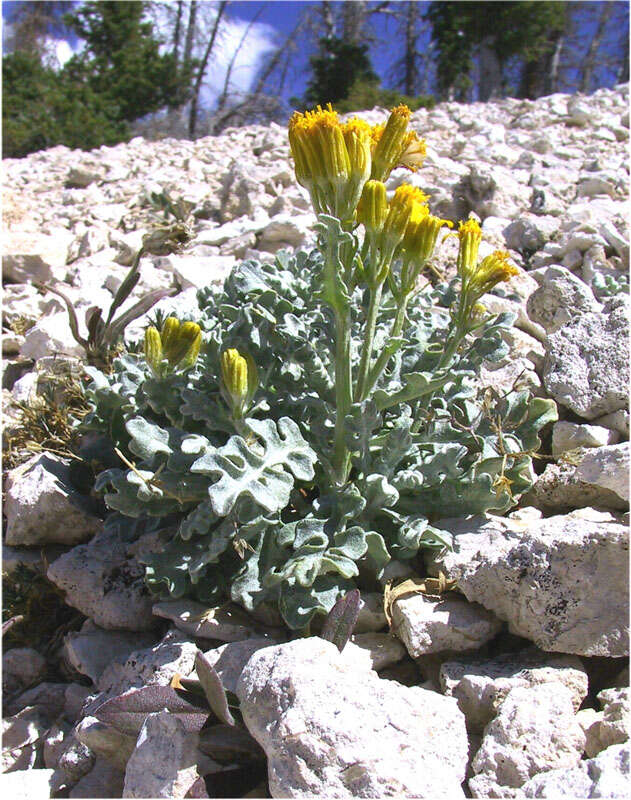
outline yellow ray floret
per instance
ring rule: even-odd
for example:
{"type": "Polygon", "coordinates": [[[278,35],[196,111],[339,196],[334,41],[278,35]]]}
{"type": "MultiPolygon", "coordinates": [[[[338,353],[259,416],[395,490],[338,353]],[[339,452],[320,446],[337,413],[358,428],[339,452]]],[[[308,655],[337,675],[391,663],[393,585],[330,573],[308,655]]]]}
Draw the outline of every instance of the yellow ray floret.
{"type": "Polygon", "coordinates": [[[403,247],[407,255],[415,261],[423,264],[431,258],[435,249],[439,233],[443,227],[453,227],[453,222],[437,217],[429,213],[427,206],[417,206],[412,214],[403,239],[403,247]]]}
{"type": "Polygon", "coordinates": [[[514,265],[509,262],[510,254],[506,251],[495,251],[484,258],[472,275],[470,281],[470,286],[477,296],[481,296],[489,291],[500,282],[507,281],[512,277],[519,274],[520,270],[514,265]]]}

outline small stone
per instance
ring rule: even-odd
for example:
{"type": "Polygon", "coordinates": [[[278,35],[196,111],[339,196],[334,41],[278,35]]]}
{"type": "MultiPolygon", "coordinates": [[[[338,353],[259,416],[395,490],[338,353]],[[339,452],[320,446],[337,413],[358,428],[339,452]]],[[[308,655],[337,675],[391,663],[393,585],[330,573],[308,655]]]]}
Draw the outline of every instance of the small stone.
{"type": "Polygon", "coordinates": [[[144,570],[137,561],[127,555],[129,545],[116,532],[102,531],[87,544],[76,547],[60,557],[50,565],[47,575],[52,582],[66,593],[66,602],[93,619],[96,624],[103,628],[142,631],[155,627],[158,621],[151,613],[153,601],[144,582],[144,570]]]}
{"type": "Polygon", "coordinates": [[[22,357],[36,360],[57,354],[62,354],[66,356],[80,356],[84,355],[83,347],[75,341],[71,333],[66,312],[59,312],[44,317],[26,332],[23,344],[19,350],[22,357]]]}
{"type": "Polygon", "coordinates": [[[13,800],[44,800],[51,797],[53,789],[51,782],[55,770],[49,769],[30,769],[12,772],[2,776],[1,784],[4,796],[13,800]]]}
{"type": "Polygon", "coordinates": [[[620,434],[620,436],[626,439],[629,439],[629,410],[625,408],[604,416],[594,421],[600,426],[605,427],[620,434]]]}
{"type": "Polygon", "coordinates": [[[592,758],[604,749],[600,737],[600,726],[603,716],[603,711],[599,712],[591,708],[587,708],[578,711],[576,715],[576,720],[580,724],[585,736],[585,744],[584,753],[588,758],[592,758]]]}
{"type": "Polygon", "coordinates": [[[411,656],[415,658],[425,654],[453,650],[458,651],[476,649],[496,635],[501,627],[501,621],[477,603],[470,603],[465,599],[454,594],[445,595],[439,600],[432,600],[421,594],[416,594],[396,600],[392,610],[393,622],[392,629],[403,642],[411,656]]]}
{"type": "Polygon", "coordinates": [[[40,454],[34,456],[25,463],[9,472],[7,480],[6,499],[4,511],[7,518],[6,544],[11,545],[31,545],[48,543],[75,544],[91,537],[102,524],[100,520],[88,512],[88,500],[72,486],[70,479],[69,462],[53,455],[40,454]]]}
{"type": "Polygon", "coordinates": [[[523,796],[527,798],[566,798],[570,800],[577,798],[594,798],[598,797],[621,798],[628,796],[630,767],[630,751],[628,745],[617,745],[606,749],[596,757],[579,763],[576,767],[568,769],[556,769],[537,774],[522,786],[523,796]]]}
{"type": "Polygon", "coordinates": [[[144,645],[149,645],[155,638],[147,634],[118,631],[107,631],[92,625],[87,629],[80,632],[70,632],[64,638],[63,652],[66,659],[71,666],[79,672],[89,677],[96,685],[106,667],[113,662],[123,663],[131,653],[144,645]]]}
{"type": "Polygon", "coordinates": [[[217,648],[206,651],[204,655],[219,676],[225,689],[234,693],[238,680],[245,665],[254,653],[265,647],[269,647],[272,643],[266,639],[249,639],[238,642],[229,642],[217,648]]]}
{"type": "Polygon", "coordinates": [[[603,709],[603,716],[600,726],[599,736],[602,743],[603,749],[612,745],[624,743],[629,739],[631,728],[631,717],[630,694],[629,688],[613,688],[601,691],[597,697],[603,709]]]}
{"type": "Polygon", "coordinates": [[[2,658],[2,685],[4,694],[12,694],[42,681],[46,671],[46,661],[41,654],[32,648],[13,648],[4,652],[2,658]]]}
{"type": "Polygon", "coordinates": [[[118,798],[122,797],[124,782],[124,773],[104,759],[97,758],[91,770],[76,783],[69,793],[69,798],[118,798]]]}
{"type": "Polygon", "coordinates": [[[387,626],[387,621],[384,610],[383,601],[383,594],[376,592],[362,592],[360,598],[360,605],[358,618],[355,626],[353,630],[355,634],[380,631],[387,626]]]}
{"type": "Polygon", "coordinates": [[[148,714],[139,733],[135,748],[128,761],[125,774],[123,798],[183,798],[198,777],[196,762],[198,735],[187,733],[181,721],[174,715],[166,711],[148,714]]]}
{"type": "Polygon", "coordinates": [[[180,630],[192,636],[231,642],[254,638],[269,638],[271,643],[284,639],[286,635],[278,629],[270,628],[256,621],[235,604],[228,604],[218,608],[209,608],[196,601],[169,601],[153,604],[153,615],[171,620],[180,630]]]}
{"type": "Polygon", "coordinates": [[[481,732],[496,714],[499,707],[512,688],[533,686],[545,683],[562,684],[571,691],[573,707],[578,710],[587,693],[588,679],[579,657],[547,654],[535,648],[529,648],[517,653],[508,653],[489,660],[468,662],[451,660],[443,663],[440,668],[440,684],[444,693],[457,699],[459,707],[465,716],[468,729],[481,732]]]}
{"type": "Polygon", "coordinates": [[[348,797],[407,796],[441,798],[464,798],[460,784],[465,774],[468,747],[463,718],[454,700],[417,687],[411,688],[379,678],[375,672],[346,655],[349,645],[340,653],[334,645],[317,637],[310,637],[259,650],[246,664],[236,687],[244,722],[267,754],[270,793],[276,797],[299,796],[348,797]]]}
{"type": "Polygon", "coordinates": [[[557,457],[564,452],[578,448],[586,448],[599,447],[616,443],[619,437],[608,428],[596,425],[584,425],[563,421],[559,421],[553,425],[552,454],[557,457]]]}
{"type": "Polygon", "coordinates": [[[530,273],[539,283],[539,287],[528,297],[527,306],[528,313],[531,319],[542,326],[548,334],[553,333],[582,312],[597,311],[602,307],[595,298],[590,288],[582,281],[566,269],[559,266],[545,267],[530,273]]]}
{"type": "Polygon", "coordinates": [[[376,671],[380,671],[389,667],[401,661],[406,655],[406,650],[403,644],[394,635],[387,633],[367,632],[353,635],[350,641],[357,646],[368,651],[372,662],[372,668],[376,671]]]}
{"type": "Polygon", "coordinates": [[[124,771],[127,763],[135,747],[135,738],[118,730],[112,726],[103,723],[94,717],[88,715],[77,725],[74,732],[77,740],[92,753],[106,760],[118,770],[124,771]]]}
{"type": "Polygon", "coordinates": [[[629,653],[628,624],[628,527],[614,515],[592,509],[580,509],[567,514],[540,519],[514,520],[491,516],[435,521],[436,527],[449,531],[454,537],[454,550],[436,555],[429,568],[435,576],[441,570],[448,579],[456,580],[459,588],[470,601],[479,603],[509,623],[509,631],[532,641],[543,650],[581,655],[619,657],[629,653]]]}
{"type": "Polygon", "coordinates": [[[562,684],[546,683],[533,687],[512,689],[501,704],[496,717],[485,728],[482,744],[471,764],[475,775],[468,783],[473,797],[519,797],[521,787],[533,776],[548,770],[575,767],[579,762],[584,748],[585,736],[574,715],[571,692],[562,684]]]}

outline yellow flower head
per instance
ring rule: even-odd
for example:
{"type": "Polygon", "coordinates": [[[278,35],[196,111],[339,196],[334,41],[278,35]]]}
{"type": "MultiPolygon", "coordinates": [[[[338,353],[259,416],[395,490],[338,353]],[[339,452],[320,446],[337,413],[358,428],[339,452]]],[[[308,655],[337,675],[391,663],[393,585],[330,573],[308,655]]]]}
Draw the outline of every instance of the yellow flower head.
{"type": "Polygon", "coordinates": [[[314,111],[294,112],[289,122],[289,140],[298,182],[310,191],[316,213],[331,213],[342,219],[351,217],[361,194],[361,190],[370,173],[371,164],[370,141],[370,126],[362,120],[355,118],[344,124],[340,123],[336,113],[329,103],[324,110],[320,105],[314,111]]]}
{"type": "Polygon", "coordinates": [[[149,327],[145,333],[145,359],[155,374],[161,375],[163,371],[162,361],[166,358],[169,368],[188,369],[194,365],[199,355],[202,338],[200,326],[193,322],[186,322],[182,323],[175,317],[169,317],[165,321],[159,333],[155,327],[149,327]]]}
{"type": "Polygon", "coordinates": [[[407,184],[403,184],[397,188],[389,205],[389,213],[384,225],[384,231],[390,236],[397,238],[397,243],[402,240],[413,213],[422,214],[421,206],[425,206],[429,197],[418,188],[407,184]]]}
{"type": "Polygon", "coordinates": [[[479,247],[482,237],[482,232],[478,223],[475,219],[471,218],[466,221],[459,223],[458,235],[460,242],[457,264],[458,273],[463,279],[471,275],[477,266],[478,254],[479,247]]]}
{"type": "Polygon", "coordinates": [[[433,255],[440,230],[445,226],[452,227],[453,223],[448,220],[437,217],[429,213],[427,206],[418,205],[413,211],[405,232],[402,245],[407,255],[421,266],[433,255]]]}
{"type": "Polygon", "coordinates": [[[469,284],[476,296],[479,297],[488,292],[496,285],[500,282],[509,280],[512,277],[519,274],[519,269],[514,265],[509,263],[510,254],[506,251],[495,251],[484,258],[471,276],[469,284]]]}
{"type": "Polygon", "coordinates": [[[371,137],[372,143],[372,165],[371,178],[384,181],[388,178],[393,168],[400,166],[416,171],[425,157],[425,144],[423,140],[419,139],[416,133],[407,130],[410,118],[410,109],[405,105],[400,105],[392,109],[390,116],[386,124],[374,126],[371,137]]]}
{"type": "Polygon", "coordinates": [[[235,418],[240,418],[252,399],[258,386],[258,377],[256,367],[250,355],[242,356],[237,349],[232,348],[225,351],[221,357],[221,374],[226,398],[230,405],[235,418]]]}
{"type": "Polygon", "coordinates": [[[364,225],[367,232],[371,234],[377,234],[381,232],[388,214],[388,207],[385,184],[379,181],[369,180],[364,186],[361,198],[357,207],[356,217],[358,222],[364,225]]]}

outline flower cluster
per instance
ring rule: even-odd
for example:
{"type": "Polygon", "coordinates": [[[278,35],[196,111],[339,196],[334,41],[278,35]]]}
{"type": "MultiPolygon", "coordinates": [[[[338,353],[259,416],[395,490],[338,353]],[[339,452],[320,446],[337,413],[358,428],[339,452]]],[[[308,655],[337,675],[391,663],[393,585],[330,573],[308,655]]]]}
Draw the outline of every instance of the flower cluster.
{"type": "Polygon", "coordinates": [[[167,317],[160,332],[153,326],[146,328],[144,344],[146,362],[156,377],[162,377],[168,372],[176,370],[183,371],[191,368],[195,363],[198,357],[202,340],[201,328],[195,323],[191,322],[182,323],[175,317],[167,317]]]}

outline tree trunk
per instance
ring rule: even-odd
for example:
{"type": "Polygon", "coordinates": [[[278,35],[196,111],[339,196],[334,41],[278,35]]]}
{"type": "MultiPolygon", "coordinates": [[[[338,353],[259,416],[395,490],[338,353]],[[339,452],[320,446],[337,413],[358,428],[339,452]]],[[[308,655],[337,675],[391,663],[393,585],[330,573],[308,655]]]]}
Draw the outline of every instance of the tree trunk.
{"type": "Polygon", "coordinates": [[[183,8],[183,0],[178,0],[177,5],[177,10],[176,21],[173,39],[173,53],[175,66],[177,66],[179,58],[179,50],[181,34],[181,27],[183,8]]]}
{"type": "Polygon", "coordinates": [[[418,4],[415,2],[408,2],[407,6],[406,23],[406,47],[404,61],[404,92],[409,96],[415,96],[417,72],[417,60],[416,41],[417,37],[416,28],[418,17],[418,4]]]}
{"type": "Polygon", "coordinates": [[[222,0],[219,6],[211,35],[198,70],[193,91],[189,116],[189,138],[194,138],[197,119],[199,96],[204,75],[212,49],[213,48],[222,16],[227,5],[227,0],[222,0]]]}
{"type": "Polygon", "coordinates": [[[336,28],[335,21],[331,4],[328,0],[322,0],[320,7],[320,12],[324,28],[324,37],[330,39],[335,37],[336,28]]]}
{"type": "Polygon", "coordinates": [[[479,100],[485,102],[500,95],[502,87],[502,70],[501,65],[493,46],[494,37],[488,36],[481,42],[479,52],[479,100]]]}
{"type": "Polygon", "coordinates": [[[561,33],[556,42],[555,47],[550,60],[550,66],[549,71],[546,71],[545,86],[544,94],[552,94],[556,92],[558,87],[559,73],[559,69],[561,61],[561,56],[565,40],[565,38],[561,33]]]}
{"type": "Polygon", "coordinates": [[[194,39],[197,9],[197,0],[192,0],[190,8],[184,51],[183,60],[186,62],[191,59],[194,39]]]}
{"type": "Polygon", "coordinates": [[[584,62],[580,87],[581,92],[586,93],[590,91],[593,75],[596,65],[597,56],[607,23],[613,12],[615,3],[611,0],[601,5],[601,10],[597,28],[592,39],[586,56],[584,62]]]}
{"type": "Polygon", "coordinates": [[[343,24],[343,38],[346,43],[358,45],[362,43],[362,35],[365,24],[367,12],[365,0],[356,0],[353,2],[346,2],[342,4],[343,24]]]}

